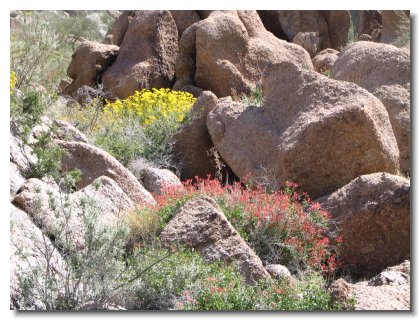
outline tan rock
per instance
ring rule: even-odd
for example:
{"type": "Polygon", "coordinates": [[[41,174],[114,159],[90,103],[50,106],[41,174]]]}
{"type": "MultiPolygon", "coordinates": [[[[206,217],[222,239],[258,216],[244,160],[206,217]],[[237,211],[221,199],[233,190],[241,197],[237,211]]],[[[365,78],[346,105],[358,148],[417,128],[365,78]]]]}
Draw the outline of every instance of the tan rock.
{"type": "Polygon", "coordinates": [[[267,31],[271,32],[275,36],[280,39],[286,40],[290,39],[286,35],[278,18],[278,11],[274,10],[257,10],[257,12],[263,24],[267,31]]]}
{"type": "Polygon", "coordinates": [[[116,60],[111,67],[107,69],[103,76],[103,82],[105,91],[109,92],[114,96],[123,99],[133,94],[137,90],[155,88],[170,87],[175,73],[175,61],[178,50],[178,36],[176,24],[169,11],[144,10],[136,12],[135,17],[131,20],[120,47],[120,51],[116,60]]]}
{"type": "Polygon", "coordinates": [[[382,29],[382,14],[380,10],[361,10],[358,12],[359,18],[358,33],[359,37],[364,34],[371,35],[372,35],[373,30],[378,29],[382,29]]]}
{"type": "Polygon", "coordinates": [[[402,170],[406,172],[410,172],[409,162],[410,160],[410,137],[411,133],[410,124],[410,79],[411,75],[410,62],[410,52],[405,49],[400,49],[391,45],[369,42],[357,42],[348,46],[343,52],[337,60],[331,72],[331,78],[352,82],[366,89],[380,99],[388,111],[392,127],[397,140],[400,153],[400,165],[402,170]]]}
{"type": "Polygon", "coordinates": [[[14,204],[21,208],[30,215],[35,222],[37,226],[50,236],[52,236],[62,245],[66,243],[68,236],[77,248],[84,249],[85,241],[85,227],[83,221],[83,215],[95,213],[97,216],[97,224],[102,225],[111,225],[117,223],[130,210],[135,209],[135,205],[117,184],[117,183],[108,177],[102,176],[95,180],[89,185],[74,193],[68,194],[60,192],[57,185],[37,179],[31,179],[27,180],[13,200],[14,204]],[[67,228],[69,233],[65,232],[67,228]]]}
{"type": "Polygon", "coordinates": [[[269,274],[273,277],[277,279],[285,279],[289,281],[293,279],[293,278],[289,270],[285,266],[278,264],[271,264],[266,266],[265,267],[265,268],[269,274]]]}
{"type": "Polygon", "coordinates": [[[160,195],[164,194],[167,188],[183,188],[183,185],[177,176],[171,171],[167,169],[161,169],[149,167],[145,169],[141,172],[142,179],[145,189],[153,194],[160,195]]]}
{"type": "Polygon", "coordinates": [[[20,187],[24,184],[25,180],[16,164],[12,162],[10,162],[10,168],[9,166],[10,172],[10,193],[14,193],[18,191],[20,187]]]}
{"type": "Polygon", "coordinates": [[[410,11],[396,10],[382,10],[382,31],[381,42],[391,44],[395,42],[402,34],[402,28],[404,28],[404,25],[410,25],[410,11]]]}
{"type": "Polygon", "coordinates": [[[348,31],[350,27],[350,15],[349,11],[339,10],[292,10],[281,10],[277,12],[277,20],[290,42],[299,32],[317,32],[319,36],[319,46],[320,50],[331,48],[338,50],[347,43],[348,31]]]}
{"type": "Polygon", "coordinates": [[[131,10],[124,10],[115,21],[112,32],[112,40],[114,45],[120,46],[123,40],[128,27],[132,20],[135,15],[135,11],[131,10]]]}
{"type": "Polygon", "coordinates": [[[250,174],[255,177],[265,177],[270,178],[269,186],[276,189],[286,180],[297,182],[304,190],[314,197],[328,194],[362,174],[383,171],[395,173],[398,167],[399,153],[386,110],[380,101],[365,90],[351,83],[333,80],[307,69],[301,68],[290,62],[284,62],[269,66],[263,78],[263,84],[265,100],[263,107],[246,107],[240,103],[220,102],[207,116],[207,126],[214,145],[221,156],[238,177],[244,177],[250,174]]]}
{"type": "Polygon", "coordinates": [[[72,82],[66,79],[62,79],[62,81],[61,79],[58,85],[58,93],[60,94],[64,94],[64,92],[67,86],[68,87],[71,83],[72,82]]]}
{"type": "Polygon", "coordinates": [[[298,32],[295,37],[294,37],[292,42],[302,47],[309,53],[311,58],[312,58],[320,51],[319,40],[319,34],[316,32],[298,32]]]}
{"type": "Polygon", "coordinates": [[[16,132],[11,128],[15,125],[11,122],[10,139],[10,162],[15,164],[16,168],[23,177],[26,177],[29,173],[32,165],[33,165],[37,162],[37,158],[33,153],[33,149],[22,141],[16,132]]]}
{"type": "Polygon", "coordinates": [[[350,294],[351,290],[351,286],[348,282],[341,278],[335,280],[328,289],[329,292],[333,303],[340,304],[347,308],[351,308],[348,304],[348,300],[351,298],[350,294]]]}
{"type": "Polygon", "coordinates": [[[193,199],[189,201],[182,207],[178,213],[168,224],[162,232],[160,237],[163,242],[169,246],[174,243],[182,243],[198,250],[208,262],[222,261],[227,264],[234,264],[237,268],[244,276],[249,283],[259,279],[269,277],[269,275],[263,266],[261,261],[253,251],[239,235],[228,221],[222,212],[217,208],[217,204],[211,199],[207,197],[193,199]]]}
{"type": "Polygon", "coordinates": [[[397,264],[410,257],[410,181],[404,178],[386,173],[375,173],[367,175],[360,176],[333,193],[317,200],[327,210],[332,214],[337,223],[338,232],[344,239],[339,251],[343,265],[352,272],[363,274],[370,272],[379,272],[387,267],[397,264]]]}
{"type": "Polygon", "coordinates": [[[64,94],[72,96],[83,86],[95,87],[101,82],[101,78],[104,72],[115,60],[119,50],[117,46],[104,44],[88,41],[84,41],[79,46],[73,55],[72,60],[67,69],[67,75],[74,80],[63,90],[64,94]]]}
{"type": "Polygon", "coordinates": [[[209,153],[209,150],[214,147],[209,133],[207,129],[206,121],[208,113],[216,106],[218,100],[216,96],[209,91],[204,91],[194,104],[190,110],[190,119],[187,123],[183,124],[180,130],[174,136],[174,151],[179,159],[180,165],[181,176],[183,180],[188,179],[192,179],[196,176],[206,178],[208,174],[214,175],[217,169],[213,159],[209,153]]]}
{"type": "Polygon", "coordinates": [[[317,71],[321,73],[328,70],[331,70],[339,55],[339,52],[333,49],[329,48],[324,50],[323,50],[316,55],[312,60],[313,65],[316,71],[317,71]]]}
{"type": "Polygon", "coordinates": [[[178,37],[181,37],[182,33],[189,27],[195,23],[201,20],[200,17],[196,11],[192,10],[170,10],[170,12],[176,24],[178,31],[178,37]]]}
{"type": "MultiPolygon", "coordinates": [[[[404,273],[395,271],[391,273],[385,271],[367,281],[362,281],[355,283],[349,283],[342,279],[334,281],[329,290],[334,301],[343,304],[349,308],[351,299],[355,302],[354,310],[411,310],[410,291],[410,279],[408,275],[404,273]]],[[[397,265],[395,268],[399,268],[397,265]]]]}
{"type": "MultiPolygon", "coordinates": [[[[31,277],[35,271],[45,271],[49,268],[49,276],[59,282],[64,280],[64,274],[65,264],[61,256],[55,247],[51,242],[31,220],[27,214],[13,205],[10,205],[10,300],[11,309],[24,310],[46,310],[45,303],[37,297],[42,297],[45,293],[43,290],[46,284],[44,277],[40,276],[33,279],[31,277]],[[21,292],[24,279],[31,280],[34,285],[32,291],[34,300],[29,302],[24,298],[21,292]]],[[[49,299],[58,299],[60,292],[51,291],[49,299]]]]}
{"type": "Polygon", "coordinates": [[[254,87],[258,85],[262,74],[267,65],[274,62],[287,60],[308,68],[312,68],[308,53],[299,46],[279,39],[265,29],[256,11],[216,11],[211,13],[209,17],[193,25],[184,32],[180,40],[179,52],[176,63],[176,82],[173,88],[178,89],[186,85],[194,85],[205,90],[209,90],[219,97],[249,94],[254,87]]]}
{"type": "Polygon", "coordinates": [[[148,191],[147,192],[135,176],[112,156],[106,152],[92,145],[80,142],[72,142],[56,140],[56,143],[68,153],[63,156],[61,164],[64,171],[69,171],[75,169],[79,169],[82,173],[82,179],[77,186],[78,189],[83,188],[90,184],[96,179],[101,176],[106,176],[114,180],[129,198],[137,205],[146,205],[155,203],[155,201],[148,191]]]}

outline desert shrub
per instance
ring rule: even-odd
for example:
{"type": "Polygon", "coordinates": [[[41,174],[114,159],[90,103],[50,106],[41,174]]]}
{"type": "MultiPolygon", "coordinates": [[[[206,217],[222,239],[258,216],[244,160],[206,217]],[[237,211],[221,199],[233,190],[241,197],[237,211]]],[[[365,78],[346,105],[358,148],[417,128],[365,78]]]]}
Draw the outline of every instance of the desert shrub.
{"type": "Polygon", "coordinates": [[[241,102],[247,106],[255,106],[260,107],[263,105],[264,101],[264,97],[262,89],[260,86],[256,86],[258,87],[253,88],[250,94],[248,95],[242,95],[240,99],[241,102]]]}
{"type": "Polygon", "coordinates": [[[410,27],[411,29],[410,17],[407,17],[404,12],[400,11],[396,11],[396,13],[400,16],[401,20],[401,22],[399,26],[399,35],[394,44],[399,47],[402,47],[410,43],[411,32],[410,27]]]}
{"type": "MultiPolygon", "coordinates": [[[[55,219],[52,225],[42,227],[44,233],[48,235],[53,243],[53,248],[45,243],[38,243],[37,239],[32,239],[36,245],[37,255],[44,258],[30,263],[25,272],[19,274],[18,280],[21,298],[17,305],[32,309],[34,301],[38,301],[38,308],[49,310],[75,310],[87,302],[106,303],[111,303],[127,307],[133,306],[136,302],[136,290],[143,273],[166,256],[160,256],[158,252],[154,255],[150,254],[146,257],[142,257],[144,252],[136,252],[129,258],[125,250],[128,232],[127,226],[118,220],[113,224],[105,223],[100,219],[101,214],[93,197],[80,198],[80,203],[74,203],[68,196],[80,176],[76,173],[64,175],[59,183],[67,188],[61,188],[59,200],[50,194],[49,205],[54,215],[55,219]],[[63,262],[60,270],[53,270],[54,266],[49,263],[53,254],[58,249],[63,262]],[[78,218],[81,224],[79,230],[74,229],[73,218],[78,218]],[[82,209],[77,215],[73,211],[75,205],[82,209]],[[77,232],[77,244],[73,239],[77,232]],[[134,263],[137,259],[142,262],[134,263]]],[[[19,244],[15,244],[22,261],[27,261],[28,257],[27,253],[19,248],[19,244]]],[[[33,209],[41,209],[36,204],[33,209]]],[[[98,183],[95,187],[99,189],[101,187],[98,183]]]]}
{"type": "Polygon", "coordinates": [[[232,266],[227,266],[222,263],[206,263],[198,253],[190,249],[184,248],[178,248],[176,252],[170,253],[165,249],[151,250],[145,247],[141,252],[142,259],[136,259],[137,269],[142,269],[160,257],[167,257],[144,273],[136,288],[137,302],[136,309],[156,309],[163,310],[167,309],[186,310],[323,310],[340,309],[341,305],[331,305],[329,294],[325,291],[325,280],[317,273],[307,273],[293,285],[286,282],[272,279],[262,281],[252,286],[246,284],[241,274],[232,266]]]}
{"type": "Polygon", "coordinates": [[[198,284],[189,290],[185,290],[180,301],[177,304],[178,308],[184,310],[297,310],[337,310],[342,309],[342,305],[332,305],[330,296],[325,289],[325,280],[317,273],[308,273],[304,275],[292,285],[286,281],[270,279],[261,281],[255,285],[248,285],[244,284],[243,279],[232,267],[224,267],[223,269],[215,270],[211,276],[204,279],[199,279],[198,284]]]}
{"type": "Polygon", "coordinates": [[[95,41],[101,41],[107,28],[113,23],[109,16],[106,12],[81,11],[77,11],[70,16],[62,11],[21,11],[17,18],[17,29],[11,31],[11,47],[10,51],[11,67],[16,73],[19,79],[16,85],[17,88],[22,89],[39,84],[48,89],[53,88],[57,85],[59,80],[66,77],[66,69],[79,42],[84,39],[95,41]]]}
{"type": "Polygon", "coordinates": [[[167,89],[141,90],[124,100],[104,101],[98,96],[90,105],[73,108],[67,108],[61,119],[68,121],[87,134],[94,143],[110,153],[126,166],[139,158],[144,158],[159,167],[171,167],[174,163],[172,151],[172,138],[182,122],[185,121],[189,110],[196,100],[190,93],[174,91],[167,89]]]}
{"type": "MultiPolygon", "coordinates": [[[[46,108],[56,100],[56,95],[44,94],[31,88],[27,88],[17,93],[14,88],[11,91],[11,112],[10,112],[12,124],[17,134],[24,144],[28,144],[32,129],[42,122],[42,116],[44,115],[46,108]]],[[[28,173],[28,178],[40,178],[48,176],[56,180],[60,178],[61,172],[61,158],[63,154],[63,149],[52,144],[52,135],[56,129],[53,125],[49,130],[42,134],[31,144],[32,152],[36,157],[37,161],[33,164],[28,173]]],[[[12,72],[11,79],[11,89],[13,83],[17,83],[17,78],[12,72]]]]}
{"type": "MultiPolygon", "coordinates": [[[[333,272],[337,265],[334,248],[331,244],[331,238],[335,238],[335,245],[342,240],[329,233],[330,216],[327,212],[321,209],[319,204],[312,201],[306,194],[297,191],[297,185],[293,183],[287,183],[286,187],[281,191],[269,193],[261,187],[249,188],[238,182],[231,185],[222,185],[219,180],[205,179],[197,179],[196,184],[190,181],[184,182],[184,188],[168,188],[164,195],[156,197],[158,205],[145,209],[149,215],[159,216],[161,220],[161,229],[174,216],[182,205],[191,198],[204,195],[214,198],[226,216],[241,236],[254,249],[258,256],[268,263],[285,265],[293,272],[308,269],[318,270],[327,273],[333,272]]],[[[131,219],[135,221],[135,216],[131,219]]],[[[131,236],[135,238],[135,233],[131,236]]]]}

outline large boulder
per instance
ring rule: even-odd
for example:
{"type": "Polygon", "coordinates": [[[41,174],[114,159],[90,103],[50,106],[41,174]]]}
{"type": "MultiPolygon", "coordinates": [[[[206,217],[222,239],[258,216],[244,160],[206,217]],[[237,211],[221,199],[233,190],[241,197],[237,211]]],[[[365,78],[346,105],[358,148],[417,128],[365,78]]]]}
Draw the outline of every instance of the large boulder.
{"type": "Polygon", "coordinates": [[[193,199],[189,201],[182,207],[178,213],[168,224],[162,232],[160,236],[161,240],[169,246],[174,243],[181,243],[199,250],[199,251],[208,262],[222,261],[227,264],[233,263],[249,282],[269,277],[268,273],[263,266],[261,260],[239,235],[211,198],[205,197],[193,199]]]}
{"type": "Polygon", "coordinates": [[[89,41],[84,41],[79,46],[73,56],[67,70],[67,75],[74,81],[63,90],[64,94],[72,96],[83,86],[95,87],[101,82],[101,78],[104,72],[115,60],[120,49],[116,46],[103,44],[89,41]]]}
{"type": "Polygon", "coordinates": [[[410,52],[405,49],[400,49],[392,45],[362,41],[351,44],[344,51],[337,60],[331,72],[331,77],[335,79],[353,82],[366,89],[381,100],[388,112],[393,130],[396,137],[401,156],[400,165],[402,170],[406,172],[410,172],[410,137],[411,133],[410,124],[410,79],[411,75],[410,60],[410,52]]]}
{"type": "Polygon", "coordinates": [[[339,10],[331,10],[327,11],[317,10],[281,10],[279,11],[271,11],[269,15],[265,14],[263,21],[269,25],[268,30],[273,31],[282,38],[292,41],[298,33],[314,32],[318,33],[319,51],[328,48],[332,48],[338,50],[347,43],[348,37],[348,31],[350,27],[351,20],[349,11],[339,10]],[[284,32],[285,37],[281,36],[284,32]]]}
{"type": "Polygon", "coordinates": [[[178,37],[182,37],[181,36],[186,29],[195,23],[201,20],[200,17],[196,11],[192,10],[170,10],[170,12],[176,24],[178,32],[178,37]]]}
{"type": "Polygon", "coordinates": [[[214,11],[206,19],[194,24],[184,32],[180,39],[179,52],[176,63],[176,82],[173,88],[177,90],[186,85],[195,85],[205,90],[209,90],[219,97],[249,94],[260,82],[262,73],[268,64],[279,61],[291,61],[303,67],[312,68],[308,53],[299,46],[279,39],[265,29],[256,11],[214,11]]]}
{"type": "Polygon", "coordinates": [[[382,29],[382,14],[380,10],[361,10],[358,12],[359,18],[358,33],[359,37],[363,35],[363,34],[372,35],[372,32],[376,29],[382,29]]]}
{"type": "Polygon", "coordinates": [[[10,163],[10,193],[16,193],[23,184],[24,184],[25,180],[25,179],[19,170],[19,169],[15,163],[11,162],[10,163]]]}
{"type": "Polygon", "coordinates": [[[313,65],[315,70],[321,73],[322,73],[329,70],[330,71],[334,65],[339,55],[339,51],[329,48],[324,50],[323,50],[316,55],[312,60],[313,65]]]}
{"type": "Polygon", "coordinates": [[[338,250],[344,266],[352,272],[362,274],[369,272],[379,272],[385,268],[401,262],[410,258],[410,181],[402,177],[384,173],[375,173],[367,175],[360,176],[333,193],[318,200],[322,207],[329,211],[337,222],[338,233],[343,237],[343,242],[338,250]]]}
{"type": "Polygon", "coordinates": [[[53,183],[49,183],[38,179],[30,179],[21,187],[20,191],[14,198],[13,203],[30,215],[37,225],[48,235],[54,237],[61,246],[67,244],[69,236],[72,244],[79,248],[84,248],[85,242],[85,225],[82,217],[94,214],[97,215],[95,225],[110,225],[115,224],[121,220],[129,210],[135,210],[135,205],[118,185],[117,183],[108,177],[102,176],[95,180],[91,184],[76,192],[69,194],[60,191],[57,185],[53,183]]]}
{"type": "Polygon", "coordinates": [[[155,88],[170,87],[175,73],[175,61],[178,50],[178,33],[176,25],[169,11],[155,11],[137,11],[128,27],[120,47],[120,51],[116,60],[106,71],[103,76],[104,89],[110,92],[113,96],[124,99],[134,94],[136,90],[155,88]]]}
{"type": "Polygon", "coordinates": [[[288,40],[288,37],[283,30],[282,26],[279,20],[279,18],[278,11],[272,10],[257,10],[257,12],[265,28],[279,39],[288,40]]]}
{"type": "Polygon", "coordinates": [[[219,102],[207,117],[207,126],[213,142],[218,152],[237,176],[241,178],[250,175],[255,177],[271,179],[268,185],[277,190],[285,180],[296,182],[313,197],[329,194],[359,175],[381,171],[396,173],[398,166],[399,152],[386,110],[380,101],[368,92],[355,84],[330,79],[314,71],[299,67],[288,61],[269,66],[263,76],[263,84],[265,100],[263,107],[248,107],[236,102],[219,102]]]}
{"type": "Polygon", "coordinates": [[[112,40],[114,45],[120,46],[123,40],[128,27],[132,20],[135,15],[135,11],[131,10],[124,10],[115,21],[112,31],[112,40]]]}
{"type": "MultiPolygon", "coordinates": [[[[60,254],[52,243],[32,221],[26,213],[13,205],[11,205],[10,218],[10,305],[11,309],[24,310],[46,310],[47,307],[40,297],[45,295],[44,289],[47,284],[44,275],[48,274],[50,279],[54,279],[59,282],[65,280],[64,276],[65,264],[60,254]],[[31,302],[22,295],[22,289],[24,289],[24,285],[32,282],[33,288],[28,287],[27,290],[32,290],[31,302]]],[[[57,299],[60,291],[50,291],[49,299],[57,299]]]]}
{"type": "Polygon", "coordinates": [[[300,32],[298,33],[297,33],[292,42],[302,47],[309,53],[311,58],[312,58],[320,51],[319,40],[319,34],[316,32],[300,32]]]}
{"type": "Polygon", "coordinates": [[[410,11],[396,10],[382,10],[382,29],[381,42],[391,44],[396,42],[399,37],[403,36],[404,29],[409,31],[410,21],[410,11]]]}
{"type": "Polygon", "coordinates": [[[179,160],[180,165],[181,177],[183,180],[188,179],[192,179],[196,176],[206,178],[208,174],[214,176],[217,170],[215,162],[209,151],[214,147],[209,133],[207,129],[206,121],[208,113],[216,106],[218,99],[211,91],[204,91],[199,97],[190,110],[189,119],[174,136],[174,151],[179,160]]]}
{"type": "Polygon", "coordinates": [[[63,148],[66,152],[61,161],[62,170],[67,171],[75,169],[79,169],[82,173],[81,181],[77,185],[78,189],[83,188],[90,184],[96,179],[101,176],[107,176],[114,180],[136,205],[148,205],[156,202],[151,195],[141,184],[131,172],[127,169],[117,160],[112,156],[103,150],[92,145],[80,142],[73,142],[56,140],[57,145],[63,148]]]}
{"type": "Polygon", "coordinates": [[[177,176],[171,171],[167,169],[161,169],[150,167],[146,168],[140,173],[142,177],[142,181],[146,190],[153,194],[160,195],[164,194],[166,190],[167,191],[174,188],[183,188],[183,185],[177,176]]]}
{"type": "MultiPolygon", "coordinates": [[[[355,300],[354,310],[405,310],[410,310],[411,301],[410,298],[410,272],[408,268],[408,271],[403,271],[385,270],[369,280],[355,283],[349,283],[341,278],[333,282],[329,289],[333,300],[338,303],[346,305],[351,298],[355,300]]],[[[401,265],[411,264],[406,260],[404,263],[393,268],[399,269],[401,265]]]]}
{"type": "Polygon", "coordinates": [[[18,133],[19,128],[15,128],[15,124],[11,122],[10,133],[10,162],[15,164],[17,169],[21,176],[27,177],[30,172],[32,166],[37,163],[37,158],[33,153],[33,149],[29,146],[23,142],[18,133]]]}

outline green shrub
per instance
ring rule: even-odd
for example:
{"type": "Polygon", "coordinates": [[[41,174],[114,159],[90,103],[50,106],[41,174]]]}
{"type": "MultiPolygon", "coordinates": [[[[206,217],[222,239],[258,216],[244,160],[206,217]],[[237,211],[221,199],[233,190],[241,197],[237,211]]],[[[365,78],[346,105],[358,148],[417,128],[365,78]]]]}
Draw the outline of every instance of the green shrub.
{"type": "Polygon", "coordinates": [[[400,17],[400,21],[401,21],[399,26],[399,35],[394,44],[399,47],[402,47],[410,43],[411,33],[410,27],[411,29],[410,17],[407,17],[403,11],[396,11],[396,12],[400,17]]]}
{"type": "Polygon", "coordinates": [[[239,183],[223,186],[219,180],[204,179],[198,179],[195,183],[188,181],[184,183],[184,188],[168,188],[164,194],[156,197],[158,204],[146,209],[151,214],[160,216],[162,225],[166,224],[177,212],[182,205],[189,199],[203,195],[209,196],[216,200],[219,206],[233,226],[244,239],[263,261],[272,264],[282,264],[295,273],[301,270],[312,269],[321,271],[327,274],[334,272],[337,266],[335,253],[336,247],[332,245],[331,238],[337,243],[343,241],[329,232],[330,215],[325,211],[321,209],[319,204],[314,202],[305,194],[297,191],[297,185],[293,183],[288,183],[284,190],[271,193],[260,187],[248,188],[239,183]]]}
{"type": "Polygon", "coordinates": [[[250,95],[242,95],[240,99],[242,103],[246,105],[247,106],[254,106],[261,107],[263,104],[265,99],[263,93],[262,88],[258,86],[253,89],[250,95]]]}
{"type": "Polygon", "coordinates": [[[173,137],[182,122],[186,120],[187,113],[195,101],[190,93],[174,91],[167,89],[151,89],[138,92],[126,99],[112,102],[104,102],[100,95],[89,105],[76,108],[65,108],[59,116],[62,120],[68,121],[87,134],[90,139],[97,145],[110,153],[126,166],[139,158],[143,158],[159,167],[171,167],[175,165],[172,149],[173,137]]]}
{"type": "Polygon", "coordinates": [[[70,16],[62,11],[22,11],[17,17],[18,28],[11,32],[11,47],[10,51],[11,67],[16,73],[19,79],[16,85],[17,89],[24,89],[29,86],[33,86],[37,84],[41,85],[48,89],[55,89],[60,79],[65,78],[67,67],[78,44],[83,39],[91,40],[100,42],[103,38],[103,32],[100,28],[109,28],[113,22],[109,15],[105,12],[85,11],[79,10],[70,16]],[[98,14],[100,19],[92,19],[92,14],[98,14]]]}

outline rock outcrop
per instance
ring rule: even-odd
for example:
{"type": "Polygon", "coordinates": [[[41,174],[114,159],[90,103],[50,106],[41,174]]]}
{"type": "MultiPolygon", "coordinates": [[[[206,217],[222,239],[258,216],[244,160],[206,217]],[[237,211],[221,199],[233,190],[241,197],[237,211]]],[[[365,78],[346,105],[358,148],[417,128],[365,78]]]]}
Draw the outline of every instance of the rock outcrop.
{"type": "Polygon", "coordinates": [[[375,174],[364,175],[355,179],[330,195],[317,200],[323,208],[330,212],[337,223],[338,233],[344,238],[339,250],[343,264],[349,271],[357,274],[376,273],[387,267],[400,263],[405,259],[410,259],[410,181],[404,178],[386,173],[373,173],[375,174]]]}
{"type": "Polygon", "coordinates": [[[206,260],[211,262],[218,261],[222,261],[227,264],[234,264],[249,283],[270,276],[263,266],[260,259],[239,235],[229,222],[221,211],[217,208],[217,204],[211,198],[205,197],[191,200],[184,205],[173,219],[168,224],[162,232],[160,236],[161,240],[169,246],[174,243],[182,243],[198,250],[206,260]]]}
{"type": "Polygon", "coordinates": [[[279,61],[290,61],[298,65],[312,69],[309,54],[299,46],[279,39],[265,29],[256,11],[214,11],[206,19],[196,23],[186,30],[181,37],[179,45],[179,52],[176,63],[176,82],[173,88],[177,90],[186,85],[194,85],[205,90],[209,90],[219,97],[247,94],[258,85],[264,70],[268,64],[279,61]]]}
{"type": "Polygon", "coordinates": [[[30,215],[38,227],[40,228],[47,234],[54,237],[58,243],[62,245],[66,243],[68,236],[76,247],[82,249],[85,243],[85,226],[83,222],[83,217],[89,215],[97,215],[95,225],[111,225],[116,223],[130,210],[134,209],[135,205],[119,186],[117,183],[108,177],[102,176],[95,180],[89,185],[78,191],[71,194],[61,193],[57,185],[53,183],[48,183],[38,179],[31,179],[27,180],[13,200],[13,203],[30,215]]]}
{"type": "Polygon", "coordinates": [[[19,169],[15,163],[11,162],[10,163],[10,193],[16,193],[23,184],[25,181],[25,179],[19,170],[19,169]]]}
{"type": "Polygon", "coordinates": [[[331,77],[335,79],[353,82],[366,89],[381,100],[388,112],[392,127],[397,140],[401,158],[400,163],[401,169],[406,172],[410,172],[410,137],[411,133],[410,126],[410,78],[411,74],[410,61],[410,52],[405,49],[400,49],[392,45],[361,41],[351,44],[344,51],[337,60],[331,72],[331,77]]]}
{"type": "Polygon", "coordinates": [[[309,53],[311,58],[312,58],[320,51],[319,34],[316,32],[301,32],[297,33],[292,42],[302,47],[309,53]]]}
{"type": "Polygon", "coordinates": [[[74,80],[63,90],[64,94],[74,96],[80,88],[84,86],[95,87],[101,82],[101,78],[104,72],[115,60],[119,51],[118,47],[113,45],[109,45],[88,41],[84,41],[79,46],[73,56],[67,70],[67,75],[74,80]]]}
{"type": "Polygon", "coordinates": [[[263,15],[259,12],[267,29],[280,38],[292,41],[298,33],[302,33],[313,32],[318,34],[319,51],[328,48],[332,48],[338,50],[347,43],[348,37],[348,31],[350,27],[351,20],[349,11],[339,10],[330,10],[326,11],[318,10],[274,10],[267,13],[263,13],[263,15]]]}
{"type": "Polygon", "coordinates": [[[262,108],[244,106],[236,102],[220,102],[207,116],[207,126],[213,142],[218,152],[237,176],[272,177],[271,187],[276,189],[286,180],[296,182],[313,197],[329,194],[360,175],[381,171],[393,173],[397,172],[399,157],[398,148],[386,110],[382,103],[370,93],[354,84],[330,79],[314,71],[299,67],[287,61],[269,66],[263,79],[265,102],[262,108]]]}
{"type": "Polygon", "coordinates": [[[331,70],[339,56],[339,52],[336,50],[330,48],[320,51],[314,58],[313,56],[312,62],[315,70],[321,73],[327,71],[327,70],[331,70]]]}
{"type": "Polygon", "coordinates": [[[382,29],[382,14],[380,10],[361,10],[357,13],[359,14],[358,37],[362,36],[364,34],[369,35],[371,36],[374,30],[377,29],[382,29]]]}
{"type": "Polygon", "coordinates": [[[121,46],[121,44],[123,40],[128,27],[132,20],[135,15],[135,11],[131,10],[124,10],[121,14],[116,20],[113,27],[112,32],[112,40],[114,45],[121,46]]]}
{"type": "Polygon", "coordinates": [[[170,12],[176,24],[178,32],[178,37],[182,37],[181,36],[185,30],[195,23],[201,20],[200,17],[196,11],[192,10],[170,10],[170,12]]]}
{"type": "Polygon", "coordinates": [[[18,128],[14,128],[15,124],[11,123],[10,138],[10,162],[15,164],[18,171],[23,177],[27,177],[28,173],[30,172],[31,166],[37,162],[37,159],[35,155],[33,155],[33,151],[31,147],[26,144],[24,144],[17,133],[18,128]]]}
{"type": "Polygon", "coordinates": [[[175,71],[175,61],[178,50],[178,33],[176,25],[169,11],[143,10],[145,11],[137,11],[126,31],[116,61],[105,72],[103,76],[103,83],[105,91],[110,92],[112,96],[124,99],[133,94],[137,90],[154,88],[171,87],[175,71]]]}
{"type": "Polygon", "coordinates": [[[382,10],[382,29],[381,42],[391,44],[397,42],[398,38],[402,36],[403,30],[409,28],[410,22],[410,11],[394,10],[382,10]]]}
{"type": "Polygon", "coordinates": [[[183,185],[177,176],[171,171],[167,169],[161,169],[150,167],[145,169],[141,171],[142,181],[144,186],[146,190],[153,194],[160,195],[164,194],[168,189],[177,188],[183,188],[183,185]]]}
{"type": "MultiPolygon", "coordinates": [[[[329,290],[334,301],[348,306],[349,308],[349,299],[355,299],[354,310],[410,310],[410,285],[409,268],[408,271],[393,271],[385,270],[376,276],[367,281],[363,281],[352,284],[341,278],[333,282],[329,290]]],[[[402,264],[410,264],[408,260],[402,264]]],[[[400,269],[400,265],[394,268],[400,269]]]]}
{"type": "MultiPolygon", "coordinates": [[[[65,264],[60,254],[52,243],[31,220],[27,214],[15,206],[11,205],[10,218],[10,288],[11,309],[24,310],[46,310],[45,304],[40,298],[46,293],[42,291],[46,285],[44,277],[39,277],[33,278],[34,274],[39,271],[46,272],[48,267],[49,276],[59,282],[64,280],[64,270],[65,264]],[[22,298],[22,290],[24,283],[32,283],[34,288],[29,288],[33,294],[33,301],[29,304],[27,300],[22,298]]],[[[58,299],[60,292],[51,291],[49,299],[58,299]]]]}
{"type": "Polygon", "coordinates": [[[208,91],[204,91],[199,97],[190,110],[189,117],[190,121],[184,124],[174,136],[174,152],[179,159],[181,175],[181,179],[192,179],[196,176],[206,178],[208,174],[214,176],[217,170],[214,160],[209,152],[214,147],[209,133],[207,128],[206,121],[208,113],[215,107],[218,101],[217,97],[212,93],[208,91]]]}
{"type": "Polygon", "coordinates": [[[62,170],[67,171],[78,169],[82,172],[82,178],[76,187],[79,189],[91,184],[94,180],[101,176],[106,176],[114,180],[136,205],[146,205],[155,203],[155,201],[149,192],[144,189],[144,188],[134,175],[112,156],[103,150],[92,145],[80,142],[72,142],[56,140],[57,145],[63,148],[66,152],[62,159],[62,170]]]}

